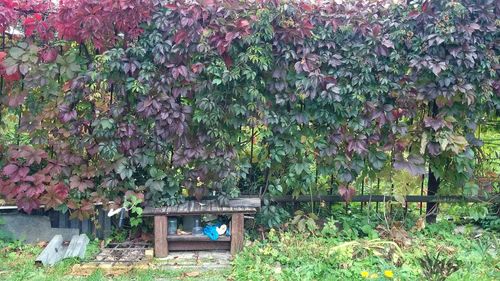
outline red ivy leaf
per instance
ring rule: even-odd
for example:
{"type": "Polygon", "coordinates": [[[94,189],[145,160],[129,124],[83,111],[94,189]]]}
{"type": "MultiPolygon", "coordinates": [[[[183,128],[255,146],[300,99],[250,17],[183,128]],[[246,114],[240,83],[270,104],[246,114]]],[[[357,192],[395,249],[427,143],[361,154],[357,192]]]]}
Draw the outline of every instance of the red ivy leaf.
{"type": "Polygon", "coordinates": [[[20,167],[22,168],[18,169],[18,176],[21,178],[25,178],[28,174],[29,172],[29,168],[27,167],[20,167]]]}
{"type": "Polygon", "coordinates": [[[13,173],[9,176],[9,178],[12,182],[29,181],[33,181],[34,179],[33,177],[29,176],[28,177],[29,169],[28,167],[20,167],[13,173]]]}
{"type": "Polygon", "coordinates": [[[19,158],[24,158],[26,161],[26,165],[31,166],[29,165],[35,164],[33,163],[40,164],[43,158],[44,160],[47,156],[46,152],[40,149],[36,149],[32,147],[28,146],[24,146],[19,149],[18,159],[19,158]]]}
{"type": "Polygon", "coordinates": [[[42,19],[42,16],[39,14],[34,14],[33,16],[29,17],[28,17],[23,21],[23,25],[25,30],[26,37],[27,35],[28,37],[32,35],[34,30],[38,24],[42,19]]]}
{"type": "Polygon", "coordinates": [[[248,28],[250,24],[248,20],[242,19],[241,19],[237,21],[236,26],[240,29],[247,29],[247,26],[248,28]]]}
{"type": "Polygon", "coordinates": [[[422,156],[420,155],[412,154],[406,159],[404,159],[404,156],[400,153],[394,157],[394,161],[393,165],[394,169],[399,170],[403,170],[403,169],[407,170],[411,174],[415,176],[425,174],[425,162],[422,156]]]}
{"type": "Polygon", "coordinates": [[[21,75],[19,71],[17,71],[17,64],[14,68],[12,67],[8,68],[15,71],[11,72],[7,72],[7,70],[5,71],[6,75],[3,76],[6,81],[17,81],[21,79],[21,75]]]}
{"type": "Polygon", "coordinates": [[[77,114],[76,110],[70,110],[72,111],[65,112],[61,112],[59,115],[60,120],[62,123],[66,123],[74,119],[76,119],[77,115],[77,114]]]}
{"type": "Polygon", "coordinates": [[[168,3],[164,5],[164,7],[171,10],[175,10],[177,7],[177,5],[173,3],[168,3]]]}
{"type": "Polygon", "coordinates": [[[441,148],[439,143],[433,142],[431,142],[427,144],[427,149],[430,155],[435,156],[439,155],[441,151],[441,148]]]}
{"type": "Polygon", "coordinates": [[[368,152],[366,138],[366,136],[359,136],[356,138],[349,136],[347,139],[348,142],[347,149],[348,152],[353,152],[353,151],[360,155],[365,153],[368,152]]]}
{"type": "Polygon", "coordinates": [[[356,194],[356,190],[352,187],[348,187],[343,185],[340,185],[338,191],[340,195],[344,200],[346,202],[350,202],[355,195],[356,194]]]}
{"type": "Polygon", "coordinates": [[[196,63],[192,65],[191,66],[191,71],[194,73],[199,73],[203,70],[204,66],[202,63],[196,63]]]}
{"type": "Polygon", "coordinates": [[[39,55],[40,59],[45,63],[50,63],[55,61],[58,55],[58,53],[57,49],[53,48],[48,48],[43,50],[42,50],[39,55]]]}
{"type": "Polygon", "coordinates": [[[25,194],[27,196],[31,198],[36,198],[40,196],[44,191],[45,190],[45,186],[43,185],[37,185],[33,186],[30,186],[26,189],[25,194]]]}
{"type": "Polygon", "coordinates": [[[77,189],[81,192],[83,192],[88,188],[90,188],[94,186],[93,182],[90,180],[83,180],[78,176],[75,175],[70,178],[70,188],[73,189],[77,189]]]}
{"type": "Polygon", "coordinates": [[[180,44],[187,36],[187,32],[184,30],[180,30],[175,34],[174,39],[175,44],[180,44]]]}
{"type": "Polygon", "coordinates": [[[188,70],[186,66],[182,65],[178,67],[178,71],[180,75],[181,75],[185,78],[189,77],[188,76],[188,70]]]}
{"type": "Polygon", "coordinates": [[[139,193],[131,190],[129,190],[125,192],[124,198],[130,198],[132,196],[136,197],[138,199],[142,202],[144,201],[144,195],[143,193],[139,193]]]}
{"type": "Polygon", "coordinates": [[[372,33],[374,37],[376,37],[380,34],[381,30],[381,26],[379,24],[375,24],[372,28],[372,33]]]}
{"type": "Polygon", "coordinates": [[[412,10],[408,15],[409,18],[413,18],[419,15],[420,14],[419,11],[415,10],[412,10]]]}
{"type": "Polygon", "coordinates": [[[422,6],[422,12],[426,13],[428,9],[429,5],[429,2],[427,1],[425,1],[422,6]]]}
{"type": "Polygon", "coordinates": [[[51,182],[51,176],[47,174],[45,174],[39,171],[40,172],[38,172],[32,176],[33,178],[32,182],[33,181],[35,185],[45,185],[51,182]]]}
{"type": "Polygon", "coordinates": [[[67,205],[68,205],[69,208],[73,210],[72,212],[71,210],[71,218],[77,218],[80,220],[88,219],[93,213],[94,215],[94,204],[87,200],[83,201],[79,203],[74,201],[69,201],[67,205]]]}
{"type": "Polygon", "coordinates": [[[211,7],[215,5],[215,0],[199,0],[200,4],[203,6],[207,7],[211,7]]]}
{"type": "Polygon", "coordinates": [[[230,69],[233,64],[232,58],[231,58],[227,52],[225,52],[222,56],[227,68],[230,69]]]}
{"type": "Polygon", "coordinates": [[[424,123],[425,127],[430,127],[435,131],[440,130],[438,129],[442,128],[446,126],[445,120],[444,122],[443,118],[437,117],[438,118],[429,117],[425,117],[424,119],[424,123]]]}
{"type": "Polygon", "coordinates": [[[48,160],[48,164],[47,165],[42,171],[44,173],[57,176],[57,175],[61,174],[62,171],[65,166],[66,165],[57,163],[52,160],[48,160]]]}
{"type": "Polygon", "coordinates": [[[2,193],[5,197],[6,199],[10,199],[9,200],[14,198],[16,194],[14,192],[16,185],[9,180],[7,180],[5,181],[0,178],[0,193],[2,193]]]}
{"type": "Polygon", "coordinates": [[[309,12],[313,10],[314,9],[313,6],[306,3],[301,2],[300,4],[300,8],[305,11],[309,12]]]}
{"type": "Polygon", "coordinates": [[[23,210],[29,214],[33,211],[31,210],[37,209],[39,206],[40,205],[38,200],[33,198],[23,197],[17,201],[17,205],[19,209],[23,210]]]}
{"type": "Polygon", "coordinates": [[[69,191],[68,187],[65,184],[61,183],[57,183],[59,184],[48,186],[46,189],[46,194],[44,194],[41,198],[41,203],[44,204],[46,209],[55,208],[62,204],[63,204],[64,200],[68,197],[69,191]]]}
{"type": "Polygon", "coordinates": [[[304,20],[302,23],[302,27],[304,35],[307,36],[311,35],[311,31],[312,31],[314,27],[313,23],[309,20],[304,20]]]}
{"type": "Polygon", "coordinates": [[[382,40],[382,45],[386,46],[385,47],[394,49],[394,43],[390,40],[386,38],[385,38],[383,39],[382,40]]]}
{"type": "Polygon", "coordinates": [[[12,0],[4,0],[3,2],[2,0],[2,5],[6,8],[12,9],[15,8],[15,7],[17,3],[16,3],[12,0]]]}
{"type": "Polygon", "coordinates": [[[15,108],[23,104],[27,96],[27,94],[25,91],[24,93],[14,94],[8,96],[8,100],[7,105],[12,108],[15,108]]]}
{"type": "Polygon", "coordinates": [[[3,168],[3,173],[5,176],[9,176],[13,175],[17,171],[19,167],[15,164],[9,164],[3,168]]]}

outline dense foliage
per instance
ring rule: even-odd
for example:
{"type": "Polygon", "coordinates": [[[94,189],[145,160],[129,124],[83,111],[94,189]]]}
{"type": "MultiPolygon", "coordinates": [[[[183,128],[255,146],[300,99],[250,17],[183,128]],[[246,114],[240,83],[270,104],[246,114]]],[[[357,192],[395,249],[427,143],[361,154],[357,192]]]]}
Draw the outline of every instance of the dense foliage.
{"type": "Polygon", "coordinates": [[[185,190],[198,198],[212,192],[224,199],[245,192],[300,195],[336,189],[347,201],[355,194],[354,180],[386,170],[414,180],[425,173],[428,167],[454,190],[477,194],[480,190],[474,179],[475,153],[482,143],[475,135],[476,127],[499,107],[500,87],[498,80],[498,5],[494,0],[414,1],[409,4],[375,1],[318,4],[290,1],[176,1],[142,0],[125,1],[69,0],[54,6],[51,1],[33,0],[28,1],[0,0],[0,31],[5,31],[5,50],[0,53],[2,80],[2,116],[1,159],[3,168],[0,183],[1,192],[28,212],[42,204],[48,207],[69,208],[79,217],[91,216],[93,203],[109,200],[121,202],[125,192],[141,194],[156,204],[171,204],[182,200],[185,190]]]}
{"type": "MultiPolygon", "coordinates": [[[[235,258],[231,277],[236,280],[420,280],[498,280],[499,272],[495,265],[497,259],[498,235],[494,232],[482,232],[471,226],[457,226],[449,222],[444,221],[431,225],[420,231],[415,230],[409,231],[403,229],[410,229],[395,223],[388,225],[384,220],[367,222],[364,215],[347,218],[339,214],[334,217],[340,221],[329,219],[325,226],[314,235],[308,237],[292,232],[271,231],[265,240],[254,242],[235,258]]],[[[415,223],[407,220],[410,225],[415,223]]]]}

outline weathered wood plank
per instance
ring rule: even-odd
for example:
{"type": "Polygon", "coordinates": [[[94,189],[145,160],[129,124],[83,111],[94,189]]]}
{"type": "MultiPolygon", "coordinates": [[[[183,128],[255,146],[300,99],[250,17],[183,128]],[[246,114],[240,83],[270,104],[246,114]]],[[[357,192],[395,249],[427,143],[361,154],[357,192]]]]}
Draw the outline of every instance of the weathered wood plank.
{"type": "Polygon", "coordinates": [[[68,212],[64,213],[63,212],[59,212],[59,217],[58,228],[66,228],[69,226],[67,225],[68,219],[68,212]]]}
{"type": "Polygon", "coordinates": [[[190,201],[192,206],[192,210],[196,210],[198,212],[202,212],[200,211],[206,210],[206,206],[207,206],[209,202],[205,201],[200,202],[194,201],[190,201]]]}
{"type": "Polygon", "coordinates": [[[221,211],[223,210],[215,211],[211,212],[202,210],[203,211],[191,212],[162,212],[159,210],[151,210],[147,213],[142,215],[145,216],[153,216],[162,215],[177,216],[192,215],[213,214],[233,214],[237,213],[252,214],[256,213],[257,210],[253,208],[249,208],[251,209],[239,210],[233,210],[221,211]]]}
{"type": "MultiPolygon", "coordinates": [[[[112,229],[111,217],[109,217],[106,215],[104,215],[102,223],[103,225],[103,238],[101,239],[105,239],[112,235],[113,230],[112,229]]],[[[103,211],[104,213],[104,210],[103,211]]]]}
{"type": "Polygon", "coordinates": [[[80,221],[77,219],[71,219],[69,222],[69,228],[80,228],[80,221]]]}
{"type": "Polygon", "coordinates": [[[182,204],[174,206],[177,208],[177,212],[187,212],[188,210],[188,204],[186,203],[184,203],[182,204]]]}
{"type": "Polygon", "coordinates": [[[154,247],[155,257],[164,257],[168,256],[168,252],[167,229],[167,216],[155,216],[154,219],[154,247]]]}
{"type": "Polygon", "coordinates": [[[202,201],[202,206],[197,202],[193,201],[189,201],[185,203],[177,206],[175,206],[164,208],[165,207],[159,208],[147,207],[144,209],[143,216],[168,215],[188,215],[211,214],[221,214],[223,213],[228,214],[239,213],[252,214],[257,212],[256,208],[250,207],[222,207],[212,201],[202,201]]]}
{"type": "Polygon", "coordinates": [[[230,199],[229,202],[229,206],[232,207],[247,207],[260,208],[261,206],[261,199],[258,197],[249,197],[247,198],[240,198],[230,199]]]}
{"type": "Polygon", "coordinates": [[[77,235],[73,236],[71,240],[69,245],[64,254],[64,258],[74,257],[78,257],[82,260],[85,256],[86,248],[90,240],[89,239],[86,234],[82,234],[78,236],[77,235]]]}
{"type": "Polygon", "coordinates": [[[231,233],[231,248],[230,250],[232,255],[236,254],[243,249],[244,231],[244,217],[242,213],[232,214],[231,227],[230,231],[231,233]]]}
{"type": "MultiPolygon", "coordinates": [[[[96,228],[96,236],[101,239],[104,239],[104,228],[103,224],[99,223],[96,228]]],[[[107,215],[105,211],[103,210],[102,206],[98,206],[97,208],[98,212],[98,220],[99,222],[103,222],[105,217],[107,217],[107,215]]]]}
{"type": "Polygon", "coordinates": [[[91,221],[88,219],[86,219],[82,221],[82,225],[81,230],[82,233],[90,234],[92,232],[92,228],[91,221]]]}
{"type": "Polygon", "coordinates": [[[226,236],[219,236],[218,240],[211,240],[208,236],[194,235],[170,235],[166,237],[169,242],[178,241],[182,241],[191,242],[204,241],[208,242],[213,241],[224,241],[228,242],[232,239],[231,238],[226,236]]]}
{"type": "Polygon", "coordinates": [[[36,259],[35,262],[37,264],[42,264],[45,266],[49,265],[50,266],[54,265],[54,264],[63,259],[64,256],[63,239],[62,235],[55,235],[51,240],[49,243],[36,259]]]}
{"type": "Polygon", "coordinates": [[[205,250],[230,250],[231,243],[226,241],[174,241],[169,243],[169,251],[184,251],[205,250]]]}

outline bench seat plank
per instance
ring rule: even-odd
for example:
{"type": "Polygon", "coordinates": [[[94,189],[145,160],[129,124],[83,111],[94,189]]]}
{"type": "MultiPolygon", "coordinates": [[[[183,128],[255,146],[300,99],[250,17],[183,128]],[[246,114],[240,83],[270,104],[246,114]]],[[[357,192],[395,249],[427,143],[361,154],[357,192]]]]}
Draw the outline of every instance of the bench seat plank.
{"type": "Polygon", "coordinates": [[[223,235],[219,236],[217,240],[211,240],[208,236],[202,235],[168,235],[166,239],[170,242],[177,241],[188,241],[192,242],[201,241],[208,241],[206,242],[213,241],[223,241],[227,242],[231,241],[231,237],[223,235]]]}
{"type": "Polygon", "coordinates": [[[143,216],[148,216],[167,215],[171,216],[182,215],[189,215],[212,214],[232,214],[236,213],[251,214],[256,213],[257,209],[255,207],[233,206],[235,207],[223,206],[219,206],[215,200],[206,200],[201,202],[189,201],[179,205],[156,208],[152,207],[147,207],[144,209],[143,216]]]}

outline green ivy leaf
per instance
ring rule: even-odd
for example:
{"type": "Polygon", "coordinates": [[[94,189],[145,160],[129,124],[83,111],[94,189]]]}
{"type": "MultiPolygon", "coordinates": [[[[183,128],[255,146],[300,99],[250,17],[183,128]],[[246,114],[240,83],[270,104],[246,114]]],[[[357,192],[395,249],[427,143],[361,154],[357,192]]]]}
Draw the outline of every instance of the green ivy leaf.
{"type": "Polygon", "coordinates": [[[21,56],[25,53],[25,50],[18,47],[13,47],[9,49],[9,54],[13,59],[18,60],[22,57],[21,56]]]}
{"type": "Polygon", "coordinates": [[[156,180],[152,179],[148,179],[150,180],[146,181],[145,186],[149,189],[153,191],[160,192],[162,192],[164,188],[165,184],[163,181],[156,180]]]}

